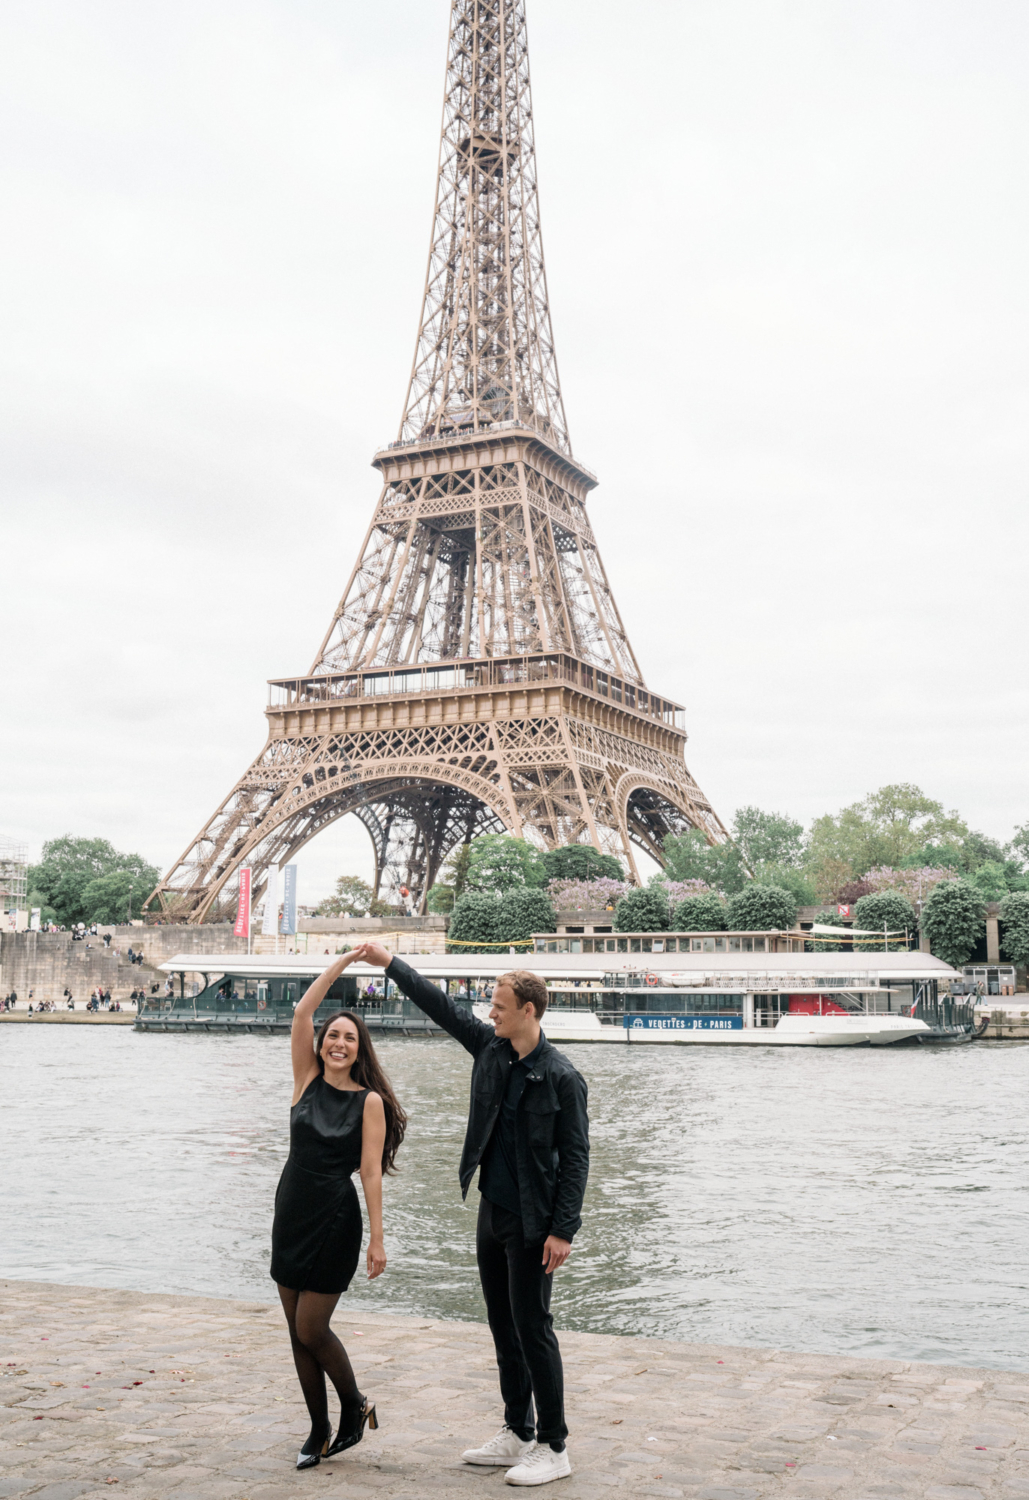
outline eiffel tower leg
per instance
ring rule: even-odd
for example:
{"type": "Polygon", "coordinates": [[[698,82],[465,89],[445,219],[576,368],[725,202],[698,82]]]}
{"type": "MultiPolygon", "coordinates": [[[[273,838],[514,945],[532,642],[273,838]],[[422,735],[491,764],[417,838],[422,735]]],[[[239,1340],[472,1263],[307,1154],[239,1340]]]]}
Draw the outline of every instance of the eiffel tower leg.
{"type": "Polygon", "coordinates": [[[389,836],[389,815],[384,819],[380,818],[378,808],[371,803],[355,809],[355,815],[368,831],[373,847],[375,866],[373,885],[373,898],[378,898],[384,868],[389,836]]]}
{"type": "Polygon", "coordinates": [[[182,922],[199,923],[227,915],[226,887],[241,864],[251,866],[255,901],[264,888],[267,866],[293,858],[309,841],[340,816],[370,805],[376,812],[376,820],[363,819],[375,845],[377,883],[408,884],[420,903],[442,857],[462,835],[469,816],[476,831],[501,831],[514,823],[510,800],[499,780],[486,725],[426,726],[378,733],[325,733],[306,738],[274,735],[146,902],[146,909],[182,922]]]}
{"type": "Polygon", "coordinates": [[[456,844],[467,841],[478,832],[503,831],[504,825],[495,816],[454,788],[444,786],[436,788],[420,788],[414,796],[402,796],[391,811],[392,827],[389,860],[391,882],[395,890],[404,885],[409,889],[411,906],[419,914],[425,914],[428,893],[438,876],[441,866],[456,844]]]}

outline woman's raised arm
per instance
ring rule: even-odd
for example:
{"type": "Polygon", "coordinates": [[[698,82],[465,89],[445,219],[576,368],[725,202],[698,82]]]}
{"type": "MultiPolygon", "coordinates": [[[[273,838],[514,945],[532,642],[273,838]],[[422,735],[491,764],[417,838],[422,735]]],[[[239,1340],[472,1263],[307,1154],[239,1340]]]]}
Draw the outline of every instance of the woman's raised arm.
{"type": "Polygon", "coordinates": [[[360,950],[356,949],[342,955],[313,982],[299,1002],[294,1012],[291,1033],[291,1054],[294,1083],[293,1103],[296,1103],[318,1070],[313,1048],[314,1044],[313,1016],[315,1012],[334,982],[344,970],[358,958],[360,950]]]}

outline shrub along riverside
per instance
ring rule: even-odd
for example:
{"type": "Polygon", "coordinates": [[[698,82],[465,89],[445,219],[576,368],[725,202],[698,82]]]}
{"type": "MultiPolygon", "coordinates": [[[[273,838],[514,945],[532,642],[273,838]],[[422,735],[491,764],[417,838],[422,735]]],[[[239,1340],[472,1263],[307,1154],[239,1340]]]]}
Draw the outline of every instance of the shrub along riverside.
{"type": "Polygon", "coordinates": [[[1015,892],[1007,895],[1001,903],[1000,916],[1002,927],[1002,944],[1005,957],[1017,963],[1026,963],[1029,959],[1029,892],[1015,892]]]}
{"type": "Polygon", "coordinates": [[[923,908],[922,927],[930,940],[933,953],[956,967],[965,963],[982,935],[986,912],[986,904],[980,892],[966,881],[953,880],[940,883],[931,892],[923,908]]]}
{"type": "Polygon", "coordinates": [[[651,885],[631,890],[621,897],[615,908],[613,925],[615,930],[621,932],[648,932],[669,930],[670,913],[667,895],[661,886],[651,885]]]}
{"type": "Polygon", "coordinates": [[[671,918],[672,929],[681,932],[702,932],[723,931],[726,927],[726,909],[724,903],[714,892],[690,896],[674,905],[671,918]]]}
{"type": "MultiPolygon", "coordinates": [[[[915,911],[908,899],[896,891],[886,890],[862,896],[854,906],[854,923],[856,927],[881,932],[884,927],[891,932],[897,931],[914,935],[918,925],[915,911]]],[[[887,940],[885,947],[898,951],[906,947],[904,936],[887,940]]]]}
{"type": "Polygon", "coordinates": [[[468,892],[455,903],[448,934],[448,943],[453,943],[457,952],[503,953],[500,945],[528,940],[534,932],[552,932],[556,924],[556,916],[552,903],[545,892],[535,887],[522,886],[511,889],[500,896],[484,893],[468,892]]]}
{"type": "Polygon", "coordinates": [[[729,931],[758,931],[790,928],[795,924],[797,912],[797,902],[793,895],[780,887],[753,883],[729,899],[727,916],[729,931]]]}

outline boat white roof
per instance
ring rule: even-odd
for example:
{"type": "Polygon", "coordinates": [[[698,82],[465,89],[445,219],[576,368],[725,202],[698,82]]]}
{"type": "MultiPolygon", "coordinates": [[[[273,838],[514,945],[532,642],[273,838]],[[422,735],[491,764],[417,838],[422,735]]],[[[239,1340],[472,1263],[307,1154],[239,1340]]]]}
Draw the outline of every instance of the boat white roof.
{"type": "MultiPolygon", "coordinates": [[[[921,952],[858,952],[800,953],[646,953],[552,954],[528,953],[493,955],[471,954],[397,954],[399,958],[429,978],[494,978],[516,967],[536,972],[549,979],[602,980],[606,974],[652,974],[671,985],[708,976],[724,985],[736,975],[744,987],[766,978],[772,985],[780,978],[803,978],[815,985],[821,977],[837,981],[847,978],[906,983],[929,979],[961,979],[961,973],[940,959],[921,952]]],[[[180,953],[159,966],[164,972],[229,973],[243,978],[309,976],[321,974],[339,955],[312,954],[250,955],[235,953],[180,953]]],[[[358,961],[345,972],[361,979],[382,975],[382,970],[358,961]]]]}

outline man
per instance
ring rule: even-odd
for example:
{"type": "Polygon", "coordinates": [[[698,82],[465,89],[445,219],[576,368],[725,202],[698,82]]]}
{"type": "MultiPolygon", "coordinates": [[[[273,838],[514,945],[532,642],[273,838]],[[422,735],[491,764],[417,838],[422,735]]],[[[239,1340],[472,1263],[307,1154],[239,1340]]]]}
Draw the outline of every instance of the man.
{"type": "Polygon", "coordinates": [[[571,1474],[563,1405],[563,1370],[550,1307],[553,1273],[566,1262],[579,1226],[589,1163],[587,1084],[565,1056],[549,1044],[540,1025],[548,1000],[545,982],[537,975],[522,970],[503,975],[495,985],[488,1026],[378,944],[369,942],[360,951],[364,961],[387,970],[385,976],[473,1055],[470,1112],[459,1173],[463,1197],[478,1166],[480,1200],[475,1243],[479,1274],[496,1351],[505,1415],[505,1427],[482,1447],[463,1452],[466,1463],[507,1467],[507,1483],[533,1487],[571,1474]]]}

